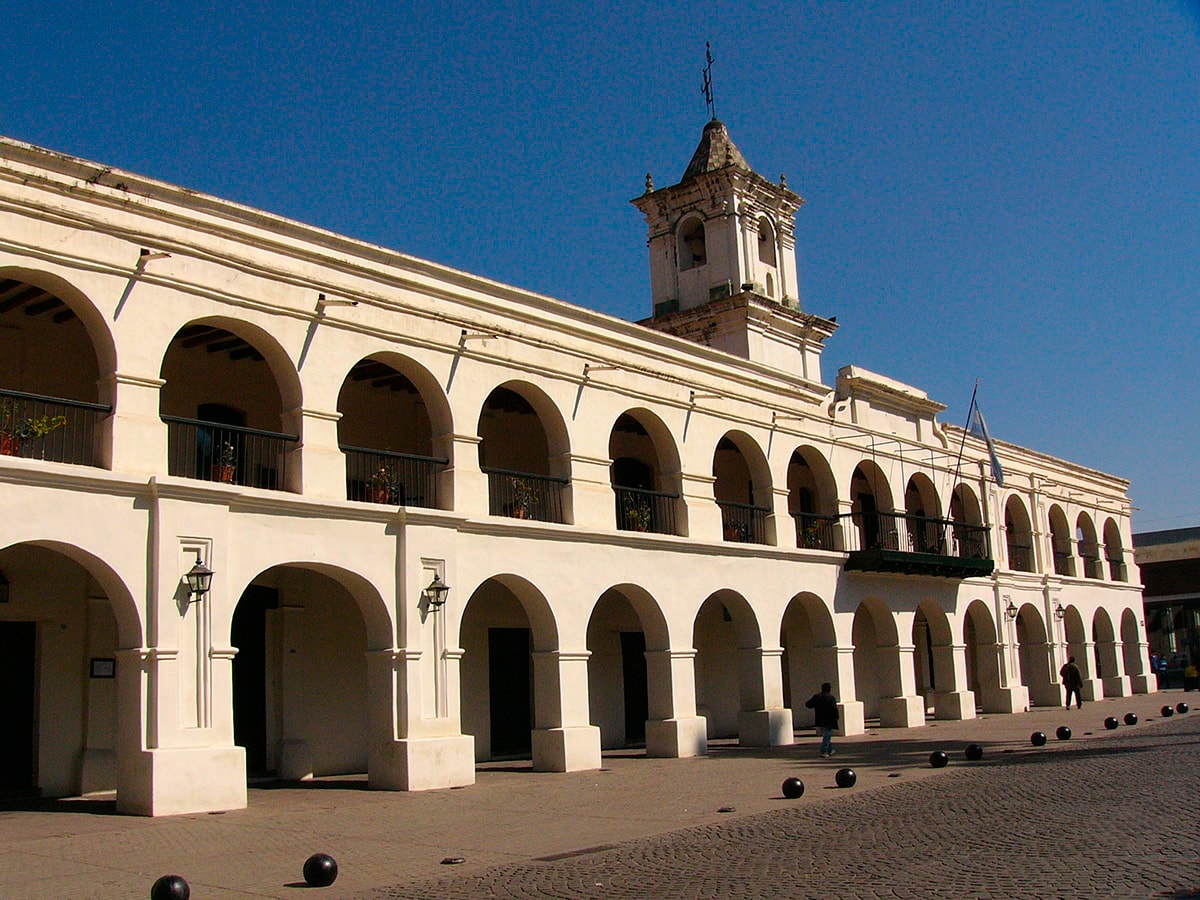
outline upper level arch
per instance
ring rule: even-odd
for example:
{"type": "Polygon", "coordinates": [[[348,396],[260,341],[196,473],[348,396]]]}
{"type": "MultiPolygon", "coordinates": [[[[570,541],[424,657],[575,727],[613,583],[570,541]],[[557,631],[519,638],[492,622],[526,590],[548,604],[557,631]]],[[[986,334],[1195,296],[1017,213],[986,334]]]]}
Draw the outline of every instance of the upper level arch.
{"type": "Polygon", "coordinates": [[[939,499],[937,491],[929,477],[923,473],[916,473],[910,477],[906,486],[904,499],[905,507],[905,520],[908,548],[911,552],[924,553],[943,553],[945,539],[939,499]]]}
{"type": "Polygon", "coordinates": [[[428,371],[410,359],[394,353],[376,353],[361,360],[352,367],[340,389],[337,402],[339,446],[346,458],[347,499],[396,505],[446,509],[451,497],[445,474],[453,447],[448,436],[453,432],[450,407],[436,379],[428,371]]]}
{"type": "Polygon", "coordinates": [[[0,268],[0,454],[84,465],[102,465],[108,458],[106,430],[98,427],[112,412],[116,352],[113,338],[101,314],[84,294],[62,278],[44,272],[12,267],[0,268]]]}
{"type": "Polygon", "coordinates": [[[1103,571],[1095,526],[1090,516],[1085,512],[1081,512],[1076,521],[1076,538],[1077,550],[1081,565],[1081,577],[1097,579],[1103,578],[1103,571]]]}
{"type": "Polygon", "coordinates": [[[621,530],[673,534],[685,533],[680,454],[669,429],[656,414],[645,408],[634,408],[619,415],[610,429],[608,451],[611,462],[610,477],[616,503],[615,512],[617,528],[621,530]]]}
{"type": "Polygon", "coordinates": [[[759,218],[758,225],[758,261],[764,265],[773,268],[777,266],[776,231],[769,217],[764,215],[759,218]]]}
{"type": "Polygon", "coordinates": [[[1009,497],[1005,505],[1005,532],[1008,568],[1012,570],[1031,572],[1035,571],[1034,549],[1031,520],[1024,502],[1019,496],[1014,494],[1009,497]]]}
{"type": "Polygon", "coordinates": [[[1053,556],[1054,572],[1059,575],[1070,576],[1075,575],[1074,562],[1074,555],[1072,551],[1073,540],[1065,513],[1059,504],[1051,504],[1048,514],[1048,521],[1050,530],[1051,546],[1053,556]]]}
{"type": "Polygon", "coordinates": [[[1105,555],[1108,565],[1110,579],[1117,582],[1128,582],[1128,574],[1124,560],[1125,553],[1120,528],[1115,519],[1110,517],[1106,521],[1104,527],[1104,533],[1105,555]]]}
{"type": "Polygon", "coordinates": [[[299,490],[301,486],[299,416],[302,399],[300,380],[292,361],[274,337],[258,326],[228,317],[211,317],[190,321],[176,333],[166,349],[161,366],[160,416],[168,426],[168,470],[171,475],[261,488],[299,490]]]}
{"type": "Polygon", "coordinates": [[[848,535],[849,544],[847,550],[898,549],[899,540],[892,497],[892,490],[887,478],[880,467],[872,460],[861,460],[855,468],[851,477],[849,491],[853,524],[852,535],[848,535]]]}
{"type": "Polygon", "coordinates": [[[553,522],[566,522],[564,497],[570,474],[568,433],[561,413],[551,398],[539,388],[527,382],[509,381],[493,389],[483,404],[478,422],[480,468],[487,474],[489,485],[489,510],[491,514],[553,522]]]}
{"type": "Polygon", "coordinates": [[[838,501],[836,482],[830,464],[816,447],[805,445],[796,448],[791,455],[787,469],[788,509],[796,528],[796,546],[811,549],[836,550],[838,501]]]}
{"type": "Polygon", "coordinates": [[[714,497],[721,510],[724,540],[733,542],[767,544],[774,543],[774,535],[769,533],[768,522],[772,508],[771,481],[766,458],[756,441],[743,431],[729,431],[719,440],[713,456],[714,497]]]}

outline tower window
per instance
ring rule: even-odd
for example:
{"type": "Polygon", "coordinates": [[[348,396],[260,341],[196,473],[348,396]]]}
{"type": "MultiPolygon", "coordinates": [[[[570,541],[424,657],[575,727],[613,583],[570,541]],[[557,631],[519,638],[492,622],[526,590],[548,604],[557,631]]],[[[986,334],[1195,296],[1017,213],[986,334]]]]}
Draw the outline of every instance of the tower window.
{"type": "Polygon", "coordinates": [[[679,231],[679,263],[681,271],[706,265],[706,247],[704,223],[699,219],[689,219],[679,231]]]}
{"type": "Polygon", "coordinates": [[[759,220],[758,253],[760,262],[768,266],[775,267],[777,263],[775,233],[774,229],[769,219],[764,216],[759,220]]]}

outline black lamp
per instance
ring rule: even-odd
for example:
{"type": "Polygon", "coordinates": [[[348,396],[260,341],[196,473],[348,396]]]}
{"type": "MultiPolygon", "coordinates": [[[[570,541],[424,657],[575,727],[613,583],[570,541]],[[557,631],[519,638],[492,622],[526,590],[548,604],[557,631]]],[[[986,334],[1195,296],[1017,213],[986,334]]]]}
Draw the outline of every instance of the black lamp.
{"type": "Polygon", "coordinates": [[[435,573],[434,579],[427,587],[424,592],[429,607],[435,610],[441,607],[445,604],[448,593],[450,589],[448,585],[443,582],[438,574],[435,573]]]}
{"type": "Polygon", "coordinates": [[[184,575],[188,585],[189,602],[197,602],[203,599],[210,589],[214,572],[205,565],[201,559],[197,556],[196,564],[184,575]]]}

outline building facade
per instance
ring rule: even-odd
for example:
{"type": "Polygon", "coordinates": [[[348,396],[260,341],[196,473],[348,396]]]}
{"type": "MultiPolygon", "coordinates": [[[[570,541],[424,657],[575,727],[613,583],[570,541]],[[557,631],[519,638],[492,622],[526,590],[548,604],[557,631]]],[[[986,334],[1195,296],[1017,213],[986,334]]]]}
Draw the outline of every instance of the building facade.
{"type": "Polygon", "coordinates": [[[642,745],[651,757],[694,757],[714,738],[761,746],[788,744],[812,719],[802,702],[827,680],[841,700],[844,730],[909,726],[1062,702],[1056,671],[1069,653],[1083,664],[1086,697],[1151,690],[1126,481],[1011,444],[996,445],[1007,477],[995,483],[983,441],[936,418],[945,408],[919,390],[852,365],[824,384],[820,352],[837,325],[799,309],[793,219],[801,198],[751,171],[722,124],[712,121],[680,183],[635,199],[648,224],[654,316],[635,324],[102,165],[8,140],[0,141],[0,650],[6,674],[2,788],[65,795],[114,790],[121,811],[157,815],[244,807],[248,777],[310,778],[365,771],[372,789],[415,790],[472,784],[476,761],[528,757],[539,771],[596,769],[604,749],[642,745]],[[209,572],[207,591],[188,579],[209,572]]]}
{"type": "MultiPolygon", "coordinates": [[[[1158,663],[1156,675],[1159,686],[1183,686],[1187,667],[1200,664],[1200,528],[1193,527],[1133,534],[1134,553],[1144,587],[1145,618],[1150,652],[1158,663]]],[[[1185,686],[1189,689],[1200,687],[1190,679],[1185,686]]]]}

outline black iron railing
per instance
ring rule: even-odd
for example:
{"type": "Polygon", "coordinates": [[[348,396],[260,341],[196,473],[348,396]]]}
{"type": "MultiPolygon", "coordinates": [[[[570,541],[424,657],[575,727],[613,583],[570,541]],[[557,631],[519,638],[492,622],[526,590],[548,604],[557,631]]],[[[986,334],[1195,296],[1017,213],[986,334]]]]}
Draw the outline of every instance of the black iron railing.
{"type": "Polygon", "coordinates": [[[112,407],[23,392],[0,390],[0,455],[39,459],[76,465],[95,466],[95,433],[97,424],[112,413],[112,407]]]}
{"type": "Polygon", "coordinates": [[[618,530],[667,534],[676,534],[675,511],[678,495],[634,488],[614,486],[616,502],[616,521],[618,530]]]}
{"type": "Polygon", "coordinates": [[[771,510],[751,505],[718,501],[722,517],[723,539],[728,542],[766,544],[766,519],[771,510]]]}
{"type": "Polygon", "coordinates": [[[946,519],[878,511],[874,512],[845,514],[837,518],[846,520],[845,537],[847,551],[884,550],[952,557],[964,559],[991,559],[990,542],[987,526],[973,525],[946,519]]]}
{"type": "Polygon", "coordinates": [[[832,551],[837,549],[838,520],[836,516],[826,516],[809,513],[793,513],[792,517],[795,521],[798,548],[826,550],[832,551]]]}
{"type": "Polygon", "coordinates": [[[439,474],[449,461],[445,459],[342,445],[341,450],[346,455],[347,485],[347,499],[388,505],[429,508],[438,508],[437,484],[439,474]]]}
{"type": "Polygon", "coordinates": [[[168,425],[168,472],[174,476],[274,490],[284,490],[286,482],[286,464],[289,453],[295,449],[299,439],[295,436],[249,428],[176,417],[163,416],[162,420],[168,425]]]}
{"type": "Polygon", "coordinates": [[[565,479],[515,471],[483,468],[489,483],[489,514],[520,519],[559,523],[563,523],[563,508],[562,497],[563,489],[569,482],[565,479]]]}

